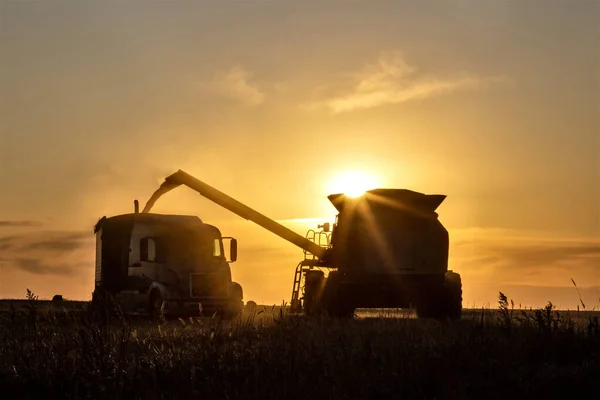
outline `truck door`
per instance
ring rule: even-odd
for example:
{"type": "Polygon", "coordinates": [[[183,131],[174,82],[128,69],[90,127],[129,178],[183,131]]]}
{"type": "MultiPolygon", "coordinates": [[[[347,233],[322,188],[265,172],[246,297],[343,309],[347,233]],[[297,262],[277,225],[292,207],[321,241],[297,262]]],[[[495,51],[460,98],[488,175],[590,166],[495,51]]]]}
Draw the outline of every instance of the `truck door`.
{"type": "Polygon", "coordinates": [[[134,257],[134,261],[129,269],[129,275],[132,276],[144,277],[153,281],[164,282],[164,279],[162,271],[164,270],[164,249],[160,246],[160,242],[158,238],[151,236],[142,236],[137,239],[137,243],[134,244],[134,249],[137,248],[138,257],[134,257]]]}

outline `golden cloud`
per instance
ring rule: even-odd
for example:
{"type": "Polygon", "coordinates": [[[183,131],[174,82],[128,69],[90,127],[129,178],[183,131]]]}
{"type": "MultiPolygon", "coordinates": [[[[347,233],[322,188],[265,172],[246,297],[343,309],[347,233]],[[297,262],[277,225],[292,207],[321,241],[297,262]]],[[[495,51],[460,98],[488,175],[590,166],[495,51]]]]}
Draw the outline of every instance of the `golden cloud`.
{"type": "Polygon", "coordinates": [[[440,78],[419,74],[417,68],[408,64],[400,53],[383,54],[376,63],[368,65],[364,70],[354,75],[352,79],[352,88],[338,95],[329,98],[325,101],[313,104],[313,106],[329,108],[334,114],[354,110],[372,108],[385,105],[394,104],[446,94],[460,90],[476,89],[484,85],[506,81],[505,77],[480,77],[470,74],[456,77],[440,78]]]}
{"type": "Polygon", "coordinates": [[[236,100],[241,102],[249,106],[255,106],[263,103],[265,99],[265,95],[257,83],[252,82],[253,74],[242,67],[238,66],[234,66],[223,72],[216,73],[213,80],[209,82],[201,82],[197,83],[197,88],[208,94],[219,96],[236,100]]]}

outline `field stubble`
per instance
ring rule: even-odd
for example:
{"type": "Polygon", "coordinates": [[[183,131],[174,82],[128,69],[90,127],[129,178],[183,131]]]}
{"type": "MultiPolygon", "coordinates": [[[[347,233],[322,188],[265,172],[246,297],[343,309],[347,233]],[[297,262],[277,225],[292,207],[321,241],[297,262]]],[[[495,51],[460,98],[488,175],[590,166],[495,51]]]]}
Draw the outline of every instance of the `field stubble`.
{"type": "Polygon", "coordinates": [[[561,398],[566,394],[578,398],[595,398],[595,380],[600,374],[600,329],[597,312],[558,312],[549,304],[545,309],[524,311],[514,309],[501,293],[497,309],[466,310],[460,321],[420,320],[403,311],[359,311],[353,321],[338,321],[325,318],[309,318],[290,315],[281,307],[258,307],[246,310],[242,316],[230,323],[215,318],[192,318],[153,322],[129,319],[85,303],[42,304],[30,293],[29,299],[16,305],[4,303],[0,315],[0,383],[3,398],[92,398],[96,399],[177,398],[189,397],[250,399],[411,398],[494,398],[514,397],[561,398]]]}

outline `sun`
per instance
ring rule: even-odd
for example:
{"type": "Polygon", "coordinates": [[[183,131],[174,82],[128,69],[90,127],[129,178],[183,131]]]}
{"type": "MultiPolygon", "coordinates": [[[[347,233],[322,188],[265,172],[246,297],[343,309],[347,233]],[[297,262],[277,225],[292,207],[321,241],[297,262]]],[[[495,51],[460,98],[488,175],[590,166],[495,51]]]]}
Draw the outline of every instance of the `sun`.
{"type": "Polygon", "coordinates": [[[350,171],[343,173],[332,180],[327,187],[330,194],[337,193],[342,193],[351,197],[357,197],[363,194],[365,191],[377,188],[379,185],[379,181],[375,176],[363,171],[350,171]]]}

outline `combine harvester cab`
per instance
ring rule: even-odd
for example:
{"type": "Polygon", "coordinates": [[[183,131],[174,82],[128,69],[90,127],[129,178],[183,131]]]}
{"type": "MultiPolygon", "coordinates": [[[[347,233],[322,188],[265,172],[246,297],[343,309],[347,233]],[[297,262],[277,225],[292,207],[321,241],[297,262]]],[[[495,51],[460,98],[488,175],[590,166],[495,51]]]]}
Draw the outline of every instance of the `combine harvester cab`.
{"type": "Polygon", "coordinates": [[[105,291],[114,296],[126,314],[148,314],[155,318],[158,314],[186,316],[211,315],[216,312],[227,318],[232,318],[243,309],[243,293],[240,285],[232,281],[230,263],[235,262],[237,257],[237,239],[222,236],[218,228],[205,223],[197,216],[170,215],[139,213],[136,200],[135,213],[101,218],[95,227],[96,243],[96,262],[95,291],[105,291]],[[225,256],[224,240],[230,240],[230,261],[225,256]]]}

